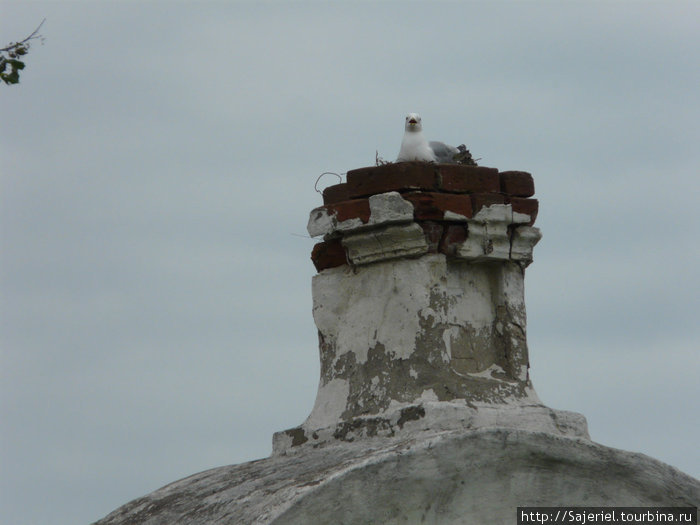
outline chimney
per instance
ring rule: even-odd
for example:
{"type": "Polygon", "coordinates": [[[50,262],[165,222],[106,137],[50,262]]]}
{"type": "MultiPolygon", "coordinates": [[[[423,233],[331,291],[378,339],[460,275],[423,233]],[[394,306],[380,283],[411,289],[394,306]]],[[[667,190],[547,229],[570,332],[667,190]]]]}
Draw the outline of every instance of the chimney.
{"type": "Polygon", "coordinates": [[[273,454],[288,453],[298,447],[461,428],[472,429],[487,426],[513,427],[588,438],[584,416],[550,409],[540,403],[529,378],[524,282],[525,269],[532,261],[532,251],[542,234],[533,226],[539,210],[530,173],[473,166],[404,162],[348,171],[347,182],[324,189],[322,206],[311,211],[307,232],[324,240],[314,246],[311,257],[318,272],[312,280],[313,315],[318,330],[321,374],[316,401],[309,417],[301,426],[274,434],[273,454]]]}
{"type": "Polygon", "coordinates": [[[274,433],[272,457],[211,469],[170,484],[120,507],[94,525],[132,525],[138,523],[239,523],[243,524],[374,523],[513,523],[523,507],[641,507],[674,511],[674,521],[690,520],[700,500],[700,482],[670,466],[641,454],[606,447],[590,440],[583,415],[548,408],[539,401],[529,379],[523,277],[541,233],[533,226],[537,213],[532,176],[523,172],[503,172],[483,167],[414,163],[398,163],[350,171],[346,182],[324,190],[324,205],[310,212],[309,233],[324,239],[313,248],[312,259],[319,273],[313,277],[313,312],[319,335],[321,374],[316,402],[308,418],[296,428],[274,433]]]}

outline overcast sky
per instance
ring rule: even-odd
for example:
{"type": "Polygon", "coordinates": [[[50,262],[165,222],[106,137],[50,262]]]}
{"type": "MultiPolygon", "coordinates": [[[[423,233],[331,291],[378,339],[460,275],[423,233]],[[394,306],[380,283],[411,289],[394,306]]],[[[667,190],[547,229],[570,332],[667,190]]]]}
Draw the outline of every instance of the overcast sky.
{"type": "Polygon", "coordinates": [[[323,171],[341,172],[397,157],[406,112],[420,112],[427,138],[467,146],[483,166],[530,171],[535,179],[543,236],[527,274],[528,337],[534,385],[545,405],[584,413],[597,443],[645,453],[699,477],[700,222],[698,213],[700,145],[700,2],[283,3],[279,2],[14,2],[0,1],[0,45],[23,38],[44,19],[45,44],[31,47],[19,86],[0,86],[1,247],[0,392],[0,520],[3,525],[90,523],[124,503],[191,473],[268,456],[273,432],[301,424],[313,407],[319,372],[316,332],[311,313],[312,240],[305,237],[308,212],[322,202],[313,185],[323,171]]]}

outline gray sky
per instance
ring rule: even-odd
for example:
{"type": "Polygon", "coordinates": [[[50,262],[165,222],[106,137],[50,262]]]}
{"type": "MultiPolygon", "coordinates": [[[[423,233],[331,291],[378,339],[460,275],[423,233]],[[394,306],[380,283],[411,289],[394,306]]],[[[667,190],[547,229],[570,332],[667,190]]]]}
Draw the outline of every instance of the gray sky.
{"type": "Polygon", "coordinates": [[[594,441],[650,455],[699,477],[699,264],[700,68],[698,63],[700,6],[697,2],[305,3],[6,2],[0,2],[1,44],[25,37],[45,16],[45,45],[32,46],[19,86],[0,86],[0,279],[0,521],[9,525],[87,523],[164,484],[208,468],[265,457],[270,453],[272,432],[301,424],[312,408],[318,380],[318,355],[310,292],[312,239],[304,238],[308,212],[321,203],[313,183],[323,171],[341,172],[375,163],[375,152],[392,161],[398,152],[406,112],[421,112],[427,138],[467,146],[482,165],[533,172],[541,208],[537,224],[544,233],[526,280],[532,379],[544,404],[585,414],[594,441]]]}

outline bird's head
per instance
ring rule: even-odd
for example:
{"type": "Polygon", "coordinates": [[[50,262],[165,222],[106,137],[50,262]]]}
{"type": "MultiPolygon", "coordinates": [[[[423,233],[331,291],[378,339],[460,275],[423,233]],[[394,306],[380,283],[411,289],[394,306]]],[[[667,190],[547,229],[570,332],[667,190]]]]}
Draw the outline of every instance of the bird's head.
{"type": "Polygon", "coordinates": [[[421,117],[416,113],[410,113],[406,116],[405,123],[405,130],[412,132],[418,132],[422,130],[421,117]]]}

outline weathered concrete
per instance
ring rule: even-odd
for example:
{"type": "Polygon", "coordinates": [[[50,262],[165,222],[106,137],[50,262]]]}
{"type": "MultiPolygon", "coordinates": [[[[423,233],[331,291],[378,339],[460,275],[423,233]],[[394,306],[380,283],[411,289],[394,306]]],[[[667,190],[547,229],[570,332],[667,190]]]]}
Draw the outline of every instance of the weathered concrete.
{"type": "MultiPolygon", "coordinates": [[[[539,401],[529,381],[522,266],[512,262],[473,264],[441,254],[430,254],[415,258],[401,258],[353,268],[345,266],[324,270],[314,277],[312,286],[313,312],[319,335],[321,374],[316,403],[309,417],[300,427],[280,433],[275,437],[275,454],[284,451],[286,447],[322,443],[328,440],[347,439],[347,428],[353,428],[352,436],[393,435],[405,430],[396,425],[404,413],[425,401],[460,402],[444,411],[433,405],[427,418],[409,428],[468,427],[461,421],[473,419],[472,409],[477,406],[538,405],[539,401]],[[455,413],[454,406],[462,407],[462,417],[455,413]],[[444,416],[452,421],[440,421],[444,416]]],[[[574,435],[586,435],[585,422],[582,418],[574,435]]],[[[375,244],[389,250],[392,245],[389,238],[375,244]]],[[[407,226],[393,226],[382,231],[388,238],[394,230],[407,226]]],[[[497,209],[501,217],[509,208],[502,206],[497,209]]],[[[548,413],[542,420],[552,421],[548,413]]],[[[417,237],[422,240],[422,229],[417,237]]]]}
{"type": "Polygon", "coordinates": [[[260,524],[299,525],[341,523],[348,525],[373,523],[392,524],[403,523],[497,525],[515,523],[517,506],[700,506],[700,482],[667,465],[646,456],[602,446],[585,439],[521,430],[493,428],[470,432],[441,432],[401,441],[380,440],[344,443],[340,446],[305,449],[303,453],[279,456],[234,466],[216,468],[178,481],[124,505],[94,525],[168,525],[201,524],[234,525],[260,524]]]}

